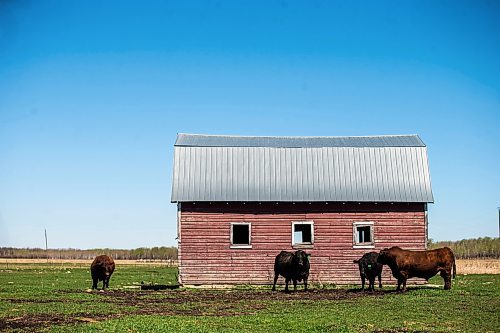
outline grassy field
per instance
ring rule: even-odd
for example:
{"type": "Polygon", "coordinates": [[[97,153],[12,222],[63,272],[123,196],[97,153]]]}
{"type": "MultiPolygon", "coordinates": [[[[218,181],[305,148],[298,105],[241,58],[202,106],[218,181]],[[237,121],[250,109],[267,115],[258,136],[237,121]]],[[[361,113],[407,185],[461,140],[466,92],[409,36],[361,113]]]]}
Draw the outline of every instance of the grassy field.
{"type": "MultiPolygon", "coordinates": [[[[271,293],[268,288],[243,288],[227,291],[203,290],[142,291],[137,288],[141,283],[176,284],[176,268],[161,266],[120,266],[112,277],[109,290],[104,292],[87,290],[92,285],[88,268],[75,264],[0,264],[0,331],[17,332],[226,332],[422,332],[500,332],[500,275],[459,275],[454,281],[453,289],[449,292],[432,286],[413,287],[405,294],[396,294],[393,287],[387,287],[374,293],[361,293],[354,286],[336,289],[332,288],[287,294],[281,292],[271,293]]],[[[442,278],[434,278],[429,283],[442,285],[442,278]]]]}

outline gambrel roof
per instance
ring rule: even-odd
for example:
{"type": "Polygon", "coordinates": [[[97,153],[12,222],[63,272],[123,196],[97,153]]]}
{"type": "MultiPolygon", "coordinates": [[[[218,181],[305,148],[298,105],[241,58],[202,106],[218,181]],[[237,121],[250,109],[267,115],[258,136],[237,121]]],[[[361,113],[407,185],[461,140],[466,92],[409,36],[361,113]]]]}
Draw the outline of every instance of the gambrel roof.
{"type": "Polygon", "coordinates": [[[171,202],[221,201],[258,202],[273,201],[280,202],[326,202],[330,201],[355,202],[433,202],[426,147],[417,135],[351,137],[257,137],[178,134],[174,149],[174,169],[171,202]]]}

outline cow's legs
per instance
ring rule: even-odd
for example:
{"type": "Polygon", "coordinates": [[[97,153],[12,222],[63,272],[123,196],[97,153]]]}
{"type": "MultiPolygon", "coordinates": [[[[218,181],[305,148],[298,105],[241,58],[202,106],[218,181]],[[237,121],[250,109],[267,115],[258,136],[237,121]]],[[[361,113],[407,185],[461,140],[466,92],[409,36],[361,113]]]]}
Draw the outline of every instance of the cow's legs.
{"type": "Polygon", "coordinates": [[[451,288],[451,272],[450,272],[446,270],[441,270],[440,274],[443,279],[445,284],[444,285],[444,290],[450,290],[451,288]]]}
{"type": "Polygon", "coordinates": [[[378,274],[379,288],[382,288],[381,276],[381,272],[380,274],[378,274]]]}
{"type": "Polygon", "coordinates": [[[98,280],[97,278],[93,278],[93,282],[92,289],[97,289],[98,280]]]}
{"type": "Polygon", "coordinates": [[[304,279],[304,290],[307,291],[308,289],[308,279],[306,279],[308,278],[304,279]]]}
{"type": "Polygon", "coordinates": [[[375,277],[369,277],[369,291],[374,291],[374,285],[375,277]]]}
{"type": "Polygon", "coordinates": [[[402,290],[401,287],[402,283],[403,285],[404,278],[400,277],[402,278],[398,278],[398,284],[396,290],[398,292],[402,290]]]}
{"type": "Polygon", "coordinates": [[[109,281],[110,277],[108,275],[103,281],[103,289],[109,288],[109,281]]]}
{"type": "Polygon", "coordinates": [[[403,285],[402,292],[406,292],[407,290],[406,286],[407,282],[407,278],[405,277],[403,280],[403,285]]]}
{"type": "Polygon", "coordinates": [[[297,280],[296,279],[292,279],[294,287],[294,292],[296,292],[297,286],[297,280]]]}
{"type": "Polygon", "coordinates": [[[408,273],[406,272],[401,272],[398,277],[398,287],[399,291],[404,292],[406,292],[406,285],[408,277],[408,273]],[[400,288],[400,286],[402,283],[402,288],[400,288]]]}
{"type": "Polygon", "coordinates": [[[365,285],[365,275],[361,275],[362,285],[362,291],[364,291],[365,285]]]}
{"type": "Polygon", "coordinates": [[[275,289],[276,285],[279,275],[277,272],[275,272],[274,281],[272,289],[272,291],[275,291],[276,289],[276,287],[275,289]]]}
{"type": "Polygon", "coordinates": [[[286,278],[285,279],[285,292],[288,293],[289,293],[289,290],[288,285],[290,281],[290,279],[286,278]]]}

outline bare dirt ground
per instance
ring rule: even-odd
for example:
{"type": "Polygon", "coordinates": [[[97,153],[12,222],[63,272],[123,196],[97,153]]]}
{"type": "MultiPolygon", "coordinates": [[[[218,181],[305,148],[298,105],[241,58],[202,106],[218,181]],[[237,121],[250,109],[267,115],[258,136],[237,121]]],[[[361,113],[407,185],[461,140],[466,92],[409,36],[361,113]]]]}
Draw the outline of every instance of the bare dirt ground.
{"type": "MultiPolygon", "coordinates": [[[[334,289],[330,290],[313,290],[306,292],[301,291],[288,294],[281,292],[276,292],[249,290],[230,290],[226,291],[204,290],[195,291],[189,290],[184,290],[160,292],[130,292],[114,290],[94,293],[102,298],[102,302],[111,303],[127,310],[116,313],[105,314],[93,313],[78,313],[70,315],[54,314],[33,315],[4,319],[0,319],[0,331],[9,330],[20,330],[24,332],[34,332],[53,325],[66,325],[84,322],[97,322],[129,315],[170,315],[193,316],[228,316],[253,314],[269,306],[265,302],[274,301],[290,302],[288,301],[349,300],[361,297],[382,297],[388,291],[362,292],[355,290],[334,289]]],[[[40,303],[61,302],[61,299],[46,300],[28,299],[14,299],[5,299],[13,304],[22,303],[40,303]]],[[[61,294],[80,293],[76,291],[73,292],[61,291],[61,294]]],[[[75,302],[95,302],[95,300],[79,300],[75,302]]]]}

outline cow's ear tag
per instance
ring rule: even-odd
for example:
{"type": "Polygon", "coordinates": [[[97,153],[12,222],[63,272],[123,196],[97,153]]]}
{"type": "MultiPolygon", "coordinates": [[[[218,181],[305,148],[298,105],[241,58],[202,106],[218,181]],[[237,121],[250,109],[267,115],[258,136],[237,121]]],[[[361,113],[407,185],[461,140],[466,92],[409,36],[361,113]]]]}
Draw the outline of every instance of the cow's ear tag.
{"type": "Polygon", "coordinates": [[[373,266],[370,264],[368,264],[368,268],[371,268],[373,266]]]}

